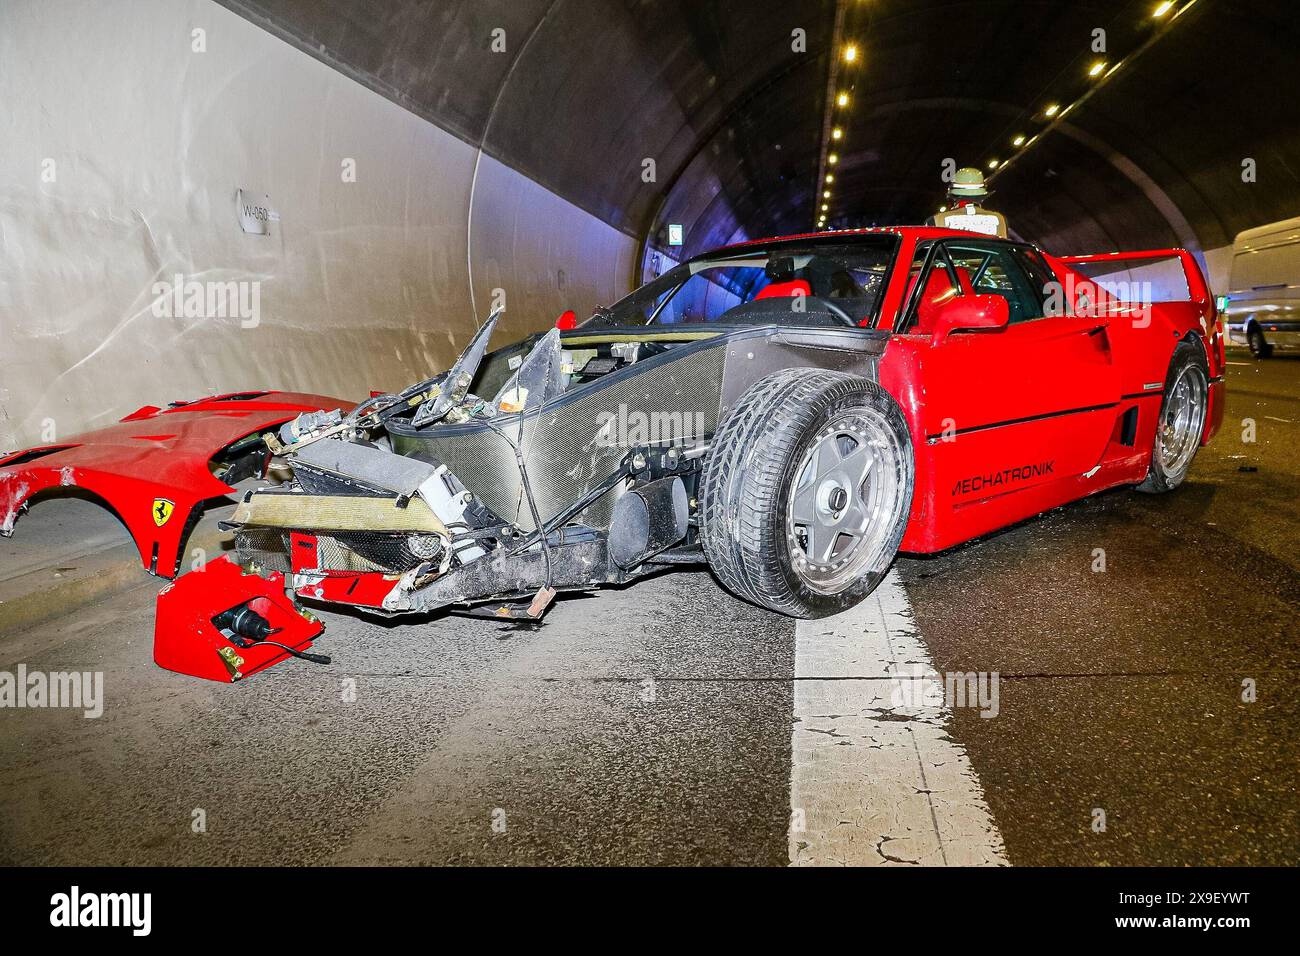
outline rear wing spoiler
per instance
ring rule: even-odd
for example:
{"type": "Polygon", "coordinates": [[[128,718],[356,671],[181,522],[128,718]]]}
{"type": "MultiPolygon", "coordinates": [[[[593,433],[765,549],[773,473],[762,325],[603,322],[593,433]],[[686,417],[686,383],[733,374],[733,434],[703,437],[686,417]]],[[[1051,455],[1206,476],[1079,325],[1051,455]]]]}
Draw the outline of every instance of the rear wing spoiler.
{"type": "Polygon", "coordinates": [[[1177,259],[1182,269],[1186,282],[1189,300],[1210,320],[1213,316],[1212,297],[1207,283],[1199,264],[1191,253],[1180,248],[1145,250],[1129,252],[1119,252],[1057,257],[1059,261],[1070,267],[1113,263],[1122,268],[1125,263],[1148,262],[1167,259],[1177,259]]]}
{"type": "MultiPolygon", "coordinates": [[[[1100,266],[1099,275],[1110,275],[1122,271],[1134,274],[1127,264],[1134,263],[1141,269],[1141,263],[1165,262],[1169,260],[1177,260],[1186,284],[1187,299],[1164,298],[1158,301],[1170,302],[1177,301],[1190,303],[1199,315],[1204,333],[1211,372],[1222,375],[1225,361],[1224,331],[1208,284],[1197,260],[1186,249],[1168,249],[1135,251],[1059,257],[1057,261],[1069,268],[1087,276],[1089,267],[1100,266]],[[1104,267],[1113,263],[1116,267],[1108,270],[1104,267]]],[[[1103,285],[1099,278],[1089,278],[1097,286],[1103,285]]]]}

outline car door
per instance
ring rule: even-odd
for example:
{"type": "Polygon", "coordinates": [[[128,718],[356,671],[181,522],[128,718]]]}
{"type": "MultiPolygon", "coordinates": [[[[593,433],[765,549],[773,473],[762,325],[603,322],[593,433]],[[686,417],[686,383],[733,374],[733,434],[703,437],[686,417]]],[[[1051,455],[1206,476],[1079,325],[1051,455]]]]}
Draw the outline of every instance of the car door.
{"type": "Polygon", "coordinates": [[[924,427],[936,509],[967,514],[953,527],[961,539],[1035,513],[1074,496],[1075,478],[1099,466],[1115,425],[1120,392],[1105,319],[1046,313],[1056,277],[1033,248],[996,240],[957,239],[938,242],[913,292],[907,332],[925,335],[947,298],[990,293],[1007,299],[1009,322],[1003,329],[951,332],[941,343],[922,351],[921,373],[924,390],[924,427]]]}

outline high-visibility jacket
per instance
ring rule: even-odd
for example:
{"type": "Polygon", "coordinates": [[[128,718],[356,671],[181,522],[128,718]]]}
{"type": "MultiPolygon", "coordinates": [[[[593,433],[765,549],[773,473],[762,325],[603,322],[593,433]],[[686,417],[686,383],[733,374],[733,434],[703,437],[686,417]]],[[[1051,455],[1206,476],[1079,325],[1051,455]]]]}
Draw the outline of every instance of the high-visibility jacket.
{"type": "Polygon", "coordinates": [[[957,229],[1004,238],[1008,238],[1006,219],[999,213],[980,207],[971,201],[951,208],[946,211],[937,213],[928,220],[928,225],[957,229]]]}

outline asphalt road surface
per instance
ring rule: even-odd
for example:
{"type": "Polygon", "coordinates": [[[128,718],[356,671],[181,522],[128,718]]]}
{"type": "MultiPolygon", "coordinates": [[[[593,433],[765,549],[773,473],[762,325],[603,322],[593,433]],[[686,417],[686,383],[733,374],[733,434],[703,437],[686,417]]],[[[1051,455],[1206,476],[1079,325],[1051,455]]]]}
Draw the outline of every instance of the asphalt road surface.
{"type": "Polygon", "coordinates": [[[1300,668],[1300,357],[1261,362],[1230,355],[1228,420],[1179,491],[1159,498],[1121,490],[1075,504],[932,559],[902,559],[880,592],[844,620],[797,625],[732,599],[703,571],[664,573],[625,589],[560,600],[539,629],[449,615],[403,626],[325,611],[327,667],[289,661],[234,687],[162,672],[151,663],[154,579],[49,624],[0,636],[0,670],[102,670],[106,703],[98,720],[70,710],[0,709],[0,862],[29,864],[552,863],[633,864],[1294,864],[1300,861],[1300,709],[1294,689],[1300,668]],[[998,675],[995,708],[912,696],[952,672],[998,675]]]}

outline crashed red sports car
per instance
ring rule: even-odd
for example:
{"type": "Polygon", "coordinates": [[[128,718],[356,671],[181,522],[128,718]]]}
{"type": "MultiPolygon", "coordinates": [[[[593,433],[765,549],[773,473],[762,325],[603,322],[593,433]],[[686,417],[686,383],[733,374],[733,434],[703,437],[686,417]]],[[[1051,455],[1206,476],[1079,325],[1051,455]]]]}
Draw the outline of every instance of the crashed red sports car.
{"type": "Polygon", "coordinates": [[[1054,258],[1028,244],[937,228],[904,227],[806,235],[730,246],[681,263],[577,327],[558,328],[489,353],[493,315],[446,373],[355,405],[306,396],[229,396],[127,419],[128,432],[0,459],[0,512],[7,532],[25,491],[54,481],[85,482],[123,516],[153,570],[174,572],[177,541],[156,533],[164,509],[189,509],[237,474],[264,473],[274,457],[289,479],[243,496],[232,519],[234,553],[176,581],[160,594],[156,659],[166,667],[220,680],[235,680],[305,650],[322,628],[302,602],[343,603],[387,615],[421,614],[455,604],[477,614],[536,620],[558,592],[625,582],[665,565],[705,563],[736,596],[784,614],[814,618],[846,609],[872,591],[898,552],[933,553],[1100,490],[1123,485],[1163,493],[1184,481],[1197,450],[1219,428],[1223,406],[1223,337],[1203,275],[1192,256],[1181,249],[1054,258]],[[181,444],[186,467],[167,472],[168,416],[194,415],[181,444]],[[214,463],[212,476],[193,473],[199,458],[214,463]]]}

